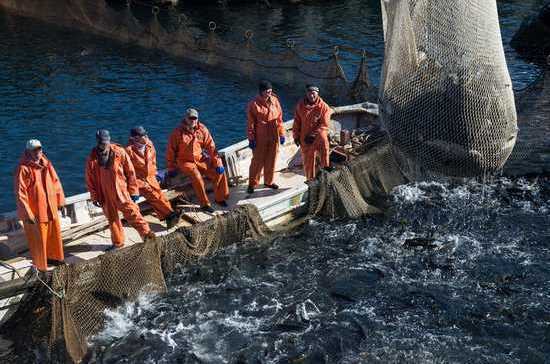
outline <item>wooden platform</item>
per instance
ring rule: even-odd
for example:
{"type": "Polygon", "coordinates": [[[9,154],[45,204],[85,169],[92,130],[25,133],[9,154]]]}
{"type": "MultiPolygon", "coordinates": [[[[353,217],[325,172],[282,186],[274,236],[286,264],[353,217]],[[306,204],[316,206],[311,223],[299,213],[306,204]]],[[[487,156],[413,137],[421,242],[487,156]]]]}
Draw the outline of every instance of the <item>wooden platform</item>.
{"type": "MultiPolygon", "coordinates": [[[[212,206],[217,209],[216,215],[226,211],[237,205],[246,204],[255,204],[261,212],[262,217],[268,224],[279,223],[281,218],[301,202],[307,190],[303,174],[294,172],[277,172],[275,179],[280,188],[275,190],[259,186],[252,195],[246,194],[247,183],[243,183],[230,189],[230,195],[227,208],[220,208],[214,204],[212,206]]],[[[91,259],[103,253],[111,245],[109,228],[103,230],[73,241],[65,245],[66,263],[72,264],[91,259]]],[[[33,264],[28,252],[22,256],[7,262],[18,270],[22,277],[33,264]]],[[[183,209],[188,216],[197,221],[206,221],[214,216],[200,211],[198,205],[187,205],[183,209]]],[[[158,235],[168,234],[165,223],[159,220],[153,215],[144,215],[145,219],[149,222],[152,230],[158,235]]],[[[125,223],[126,247],[142,241],[136,230],[125,223]]],[[[0,267],[0,280],[4,281],[13,279],[13,272],[5,267],[0,267]]],[[[181,219],[179,226],[185,226],[191,224],[181,219]]],[[[210,194],[211,202],[215,198],[210,194]]]]}

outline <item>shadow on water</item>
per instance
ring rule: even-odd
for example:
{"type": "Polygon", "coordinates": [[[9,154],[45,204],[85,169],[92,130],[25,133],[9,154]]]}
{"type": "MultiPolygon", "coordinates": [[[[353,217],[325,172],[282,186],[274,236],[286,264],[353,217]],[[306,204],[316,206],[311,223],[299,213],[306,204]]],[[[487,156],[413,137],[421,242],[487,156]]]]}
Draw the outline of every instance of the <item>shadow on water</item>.
{"type": "Polygon", "coordinates": [[[107,327],[93,342],[92,362],[152,361],[218,363],[292,363],[481,362],[485,363],[544,362],[550,354],[550,250],[550,180],[537,181],[497,179],[484,186],[475,182],[463,184],[420,183],[396,188],[392,195],[392,216],[381,219],[334,221],[312,220],[304,227],[272,242],[249,242],[220,251],[217,255],[180,269],[171,279],[168,295],[151,298],[137,310],[119,309],[112,314],[107,327]]]}

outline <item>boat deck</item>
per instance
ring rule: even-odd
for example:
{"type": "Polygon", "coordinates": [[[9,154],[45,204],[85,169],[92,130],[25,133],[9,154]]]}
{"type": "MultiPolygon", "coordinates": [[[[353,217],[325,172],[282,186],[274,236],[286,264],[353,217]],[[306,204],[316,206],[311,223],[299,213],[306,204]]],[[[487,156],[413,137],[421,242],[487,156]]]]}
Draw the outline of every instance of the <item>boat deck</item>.
{"type": "MultiPolygon", "coordinates": [[[[267,223],[280,221],[281,216],[293,209],[299,204],[307,190],[304,175],[298,170],[276,172],[275,181],[280,186],[278,190],[266,188],[261,185],[255,191],[253,195],[249,195],[246,191],[247,187],[247,181],[231,188],[227,208],[220,208],[214,204],[213,207],[217,209],[215,214],[219,214],[241,204],[255,204],[261,212],[262,217],[267,223]]],[[[103,230],[72,241],[65,245],[65,255],[67,264],[72,264],[92,259],[104,253],[107,248],[111,246],[110,232],[107,228],[103,230]]],[[[188,219],[199,222],[211,219],[213,215],[200,211],[198,205],[188,204],[181,207],[188,219]]],[[[22,277],[32,265],[29,252],[27,252],[21,256],[7,262],[16,269],[22,277]]],[[[153,214],[144,214],[145,218],[149,223],[153,231],[158,235],[163,235],[175,229],[167,230],[164,222],[158,220],[153,214]]],[[[125,223],[126,247],[142,241],[137,231],[125,223]]],[[[6,267],[0,266],[0,281],[6,281],[16,278],[13,271],[6,267]]],[[[178,226],[189,226],[191,223],[182,218],[178,226]]],[[[215,200],[211,192],[209,196],[211,201],[215,200]]]]}

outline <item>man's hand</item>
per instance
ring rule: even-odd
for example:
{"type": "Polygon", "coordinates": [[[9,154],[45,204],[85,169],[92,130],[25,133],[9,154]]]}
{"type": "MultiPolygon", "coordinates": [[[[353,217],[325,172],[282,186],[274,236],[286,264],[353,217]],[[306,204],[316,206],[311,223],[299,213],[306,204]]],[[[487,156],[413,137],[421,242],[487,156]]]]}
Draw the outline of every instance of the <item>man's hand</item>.
{"type": "Polygon", "coordinates": [[[287,138],[283,135],[279,137],[280,144],[283,145],[285,144],[286,139],[287,138]]]}
{"type": "Polygon", "coordinates": [[[309,145],[314,143],[314,142],[316,138],[317,137],[313,134],[309,134],[304,138],[304,142],[309,145]]]}
{"type": "Polygon", "coordinates": [[[130,196],[133,202],[135,203],[139,200],[140,196],[138,195],[132,195],[130,196]]]}
{"type": "Polygon", "coordinates": [[[224,173],[225,171],[224,167],[222,166],[220,166],[216,168],[216,172],[220,175],[224,173]]]}
{"type": "Polygon", "coordinates": [[[254,140],[249,140],[249,148],[253,150],[256,148],[256,141],[254,140]]]}
{"type": "Polygon", "coordinates": [[[95,205],[97,207],[101,208],[102,206],[102,204],[98,201],[92,201],[93,205],[95,205]]]}

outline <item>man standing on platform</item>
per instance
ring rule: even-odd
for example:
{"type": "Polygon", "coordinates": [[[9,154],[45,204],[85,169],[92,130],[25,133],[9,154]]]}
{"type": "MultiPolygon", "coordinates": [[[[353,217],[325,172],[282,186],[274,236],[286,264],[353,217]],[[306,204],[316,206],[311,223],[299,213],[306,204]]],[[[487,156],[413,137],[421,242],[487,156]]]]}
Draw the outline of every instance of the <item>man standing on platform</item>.
{"type": "Polygon", "coordinates": [[[329,160],[329,155],[330,151],[328,137],[329,123],[332,112],[329,106],[323,101],[319,95],[319,87],[312,85],[306,85],[306,96],[296,105],[294,118],[293,131],[294,141],[301,149],[305,175],[308,181],[314,180],[316,176],[316,158],[319,154],[321,167],[330,171],[329,160]]]}
{"type": "Polygon", "coordinates": [[[180,217],[174,212],[170,203],[164,195],[157,179],[157,171],[156,150],[152,142],[148,137],[146,130],[143,126],[138,126],[130,130],[130,136],[128,145],[126,149],[136,173],[139,194],[143,196],[155,211],[160,220],[165,220],[168,228],[174,227],[180,217]]]}
{"type": "Polygon", "coordinates": [[[195,108],[190,108],[186,111],[186,115],[179,126],[173,131],[169,138],[166,157],[168,169],[168,176],[172,177],[176,175],[179,171],[190,178],[196,195],[202,210],[211,213],[215,211],[211,205],[206,192],[204,181],[202,175],[206,175],[212,182],[214,187],[215,201],[219,206],[226,207],[227,205],[226,201],[229,196],[229,188],[222,161],[216,149],[215,144],[206,126],[198,120],[198,112],[195,108]]]}
{"type": "Polygon", "coordinates": [[[88,158],[86,168],[86,183],[93,202],[96,206],[101,207],[108,221],[113,245],[109,250],[124,246],[125,238],[124,229],[119,217],[118,211],[120,211],[131,226],[135,228],[144,240],[154,238],[154,234],[140,212],[139,208],[136,203],[139,198],[139,191],[134,168],[127,153],[123,147],[117,144],[111,143],[109,130],[99,129],[96,134],[97,146],[93,148],[88,158]]]}
{"type": "Polygon", "coordinates": [[[247,192],[251,194],[259,183],[260,176],[263,170],[264,178],[264,185],[269,188],[278,189],[278,185],[274,183],[274,179],[275,167],[278,154],[279,144],[284,145],[285,141],[285,130],[283,124],[283,112],[278,98],[273,92],[271,82],[262,80],[259,84],[259,95],[249,102],[247,109],[247,130],[249,145],[253,152],[253,156],[251,162],[249,172],[249,182],[247,192]]]}
{"type": "Polygon", "coordinates": [[[64,255],[58,211],[65,205],[64,193],[57,174],[52,164],[44,155],[40,141],[32,139],[27,142],[25,152],[15,173],[15,191],[18,217],[23,221],[24,230],[26,235],[33,264],[39,271],[46,272],[48,263],[58,265],[64,263],[64,255]]]}

